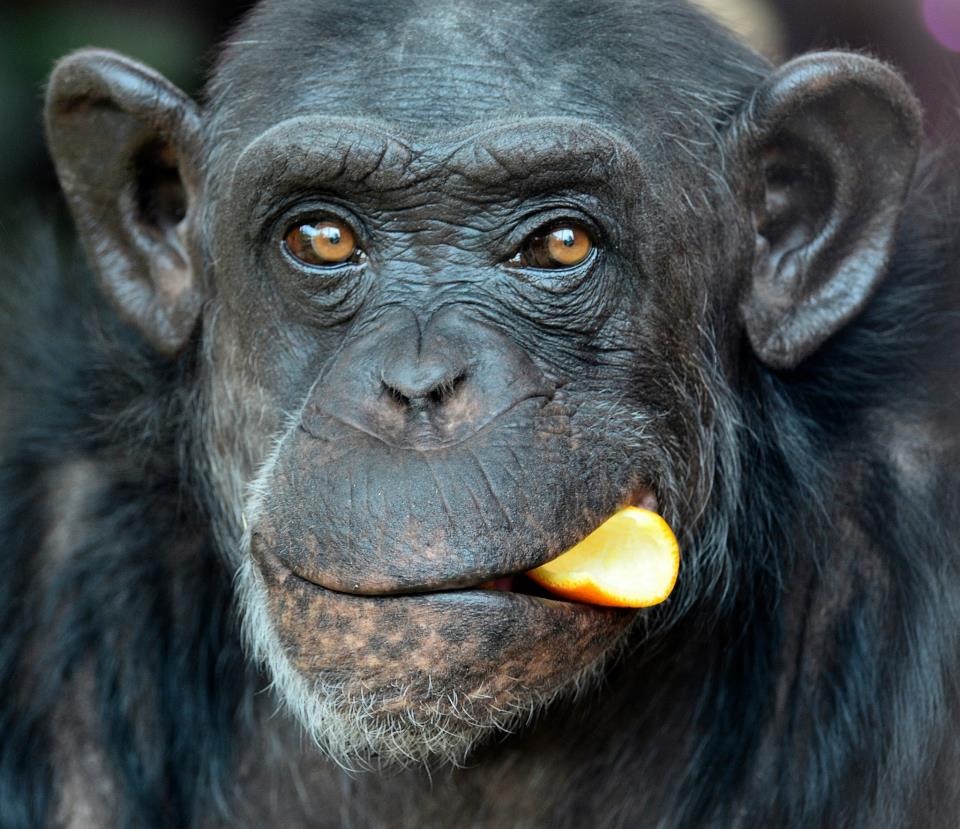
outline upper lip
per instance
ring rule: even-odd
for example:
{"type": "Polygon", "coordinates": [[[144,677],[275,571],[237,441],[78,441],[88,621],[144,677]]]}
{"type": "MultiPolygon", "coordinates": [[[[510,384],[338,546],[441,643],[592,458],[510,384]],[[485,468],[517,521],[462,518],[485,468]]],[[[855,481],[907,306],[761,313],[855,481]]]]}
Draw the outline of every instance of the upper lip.
{"type": "MultiPolygon", "coordinates": [[[[252,529],[251,550],[261,560],[277,558],[283,570],[323,589],[338,593],[358,596],[381,597],[477,590],[489,582],[507,578],[515,579],[558,556],[594,528],[588,525],[564,534],[563,541],[556,537],[535,535],[512,545],[513,533],[507,533],[494,539],[474,540],[476,554],[470,554],[471,537],[462,535],[431,549],[429,533],[415,535],[397,547],[378,548],[374,537],[370,547],[353,548],[351,540],[336,535],[318,540],[309,526],[297,527],[281,517],[267,514],[252,529]]],[[[653,493],[645,487],[634,489],[632,498],[609,506],[609,514],[629,503],[655,507],[653,493]]]]}

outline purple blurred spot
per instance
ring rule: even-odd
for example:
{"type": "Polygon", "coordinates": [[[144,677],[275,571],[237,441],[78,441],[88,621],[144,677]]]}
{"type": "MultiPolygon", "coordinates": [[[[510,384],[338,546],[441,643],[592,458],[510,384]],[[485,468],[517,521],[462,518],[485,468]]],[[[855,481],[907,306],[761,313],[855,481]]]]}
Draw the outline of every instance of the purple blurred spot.
{"type": "Polygon", "coordinates": [[[926,25],[929,31],[937,41],[950,50],[960,52],[960,0],[923,0],[923,14],[926,25]]]}

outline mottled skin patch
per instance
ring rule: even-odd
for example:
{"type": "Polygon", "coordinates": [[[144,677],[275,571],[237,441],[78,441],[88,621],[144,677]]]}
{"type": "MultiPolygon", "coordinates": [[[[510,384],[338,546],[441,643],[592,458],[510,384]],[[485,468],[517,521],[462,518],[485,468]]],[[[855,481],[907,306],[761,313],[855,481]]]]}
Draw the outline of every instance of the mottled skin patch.
{"type": "Polygon", "coordinates": [[[346,695],[373,697],[383,713],[444,704],[446,694],[453,692],[465,702],[480,702],[492,709],[519,704],[527,705],[548,696],[599,658],[619,638],[635,616],[634,612],[590,607],[495,591],[456,591],[415,596],[373,597],[346,595],[322,588],[293,574],[255,536],[252,550],[269,592],[270,611],[287,656],[298,671],[314,679],[341,684],[346,695]]]}

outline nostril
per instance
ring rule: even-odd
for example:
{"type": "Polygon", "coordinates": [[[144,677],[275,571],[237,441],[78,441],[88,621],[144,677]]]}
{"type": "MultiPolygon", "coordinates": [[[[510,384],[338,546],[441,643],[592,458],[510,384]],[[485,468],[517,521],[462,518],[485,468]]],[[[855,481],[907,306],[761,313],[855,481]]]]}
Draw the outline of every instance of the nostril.
{"type": "Polygon", "coordinates": [[[443,380],[429,392],[428,398],[430,402],[436,405],[441,405],[449,401],[455,394],[466,378],[466,371],[462,370],[454,376],[443,380]]]}
{"type": "Polygon", "coordinates": [[[410,398],[404,394],[397,388],[383,381],[382,384],[384,390],[390,399],[399,406],[406,408],[410,407],[411,402],[410,398]]]}

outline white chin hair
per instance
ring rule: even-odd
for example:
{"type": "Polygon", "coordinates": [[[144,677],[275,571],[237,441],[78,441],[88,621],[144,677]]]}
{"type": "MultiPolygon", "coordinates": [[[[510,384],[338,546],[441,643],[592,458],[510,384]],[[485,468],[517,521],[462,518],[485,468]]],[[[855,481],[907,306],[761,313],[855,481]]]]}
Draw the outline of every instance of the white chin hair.
{"type": "Polygon", "coordinates": [[[400,681],[390,687],[365,690],[352,683],[349,694],[342,683],[308,678],[296,670],[289,660],[270,616],[267,589],[252,559],[250,527],[260,515],[280,448],[279,439],[249,488],[242,521],[239,549],[239,567],[235,580],[244,641],[252,657],[265,669],[281,706],[303,727],[310,738],[331,760],[349,771],[395,766],[447,764],[463,765],[472,749],[492,735],[513,733],[533,720],[539,712],[561,697],[576,697],[595,686],[607,659],[601,658],[546,695],[518,694],[515,700],[497,702],[474,692],[429,685],[427,695],[420,686],[414,695],[400,681]],[[416,697],[416,705],[404,705],[402,700],[416,697]]]}
{"type": "MultiPolygon", "coordinates": [[[[396,703],[408,694],[400,684],[390,689],[347,694],[341,684],[308,679],[290,664],[270,617],[265,586],[247,550],[236,578],[244,640],[254,659],[265,668],[272,681],[271,688],[284,709],[298,721],[323,753],[343,768],[354,771],[395,766],[448,764],[462,765],[473,748],[493,733],[510,734],[532,719],[549,700],[541,699],[505,706],[459,696],[454,692],[437,692],[433,698],[425,700],[418,692],[416,708],[405,708],[396,703]]],[[[581,684],[571,683],[572,691],[581,684]]]]}

